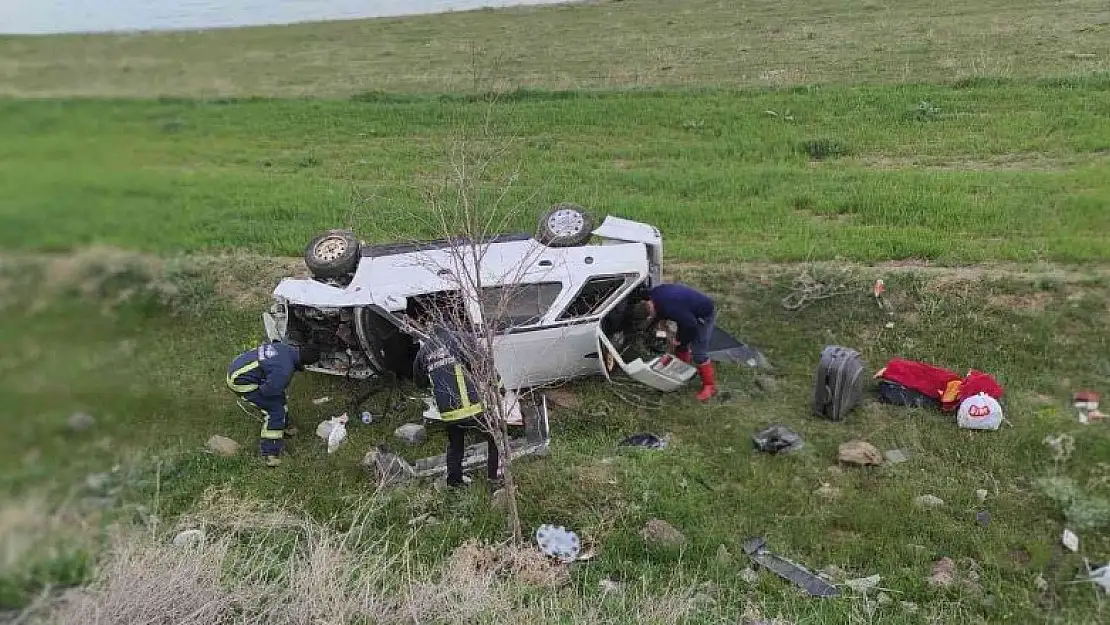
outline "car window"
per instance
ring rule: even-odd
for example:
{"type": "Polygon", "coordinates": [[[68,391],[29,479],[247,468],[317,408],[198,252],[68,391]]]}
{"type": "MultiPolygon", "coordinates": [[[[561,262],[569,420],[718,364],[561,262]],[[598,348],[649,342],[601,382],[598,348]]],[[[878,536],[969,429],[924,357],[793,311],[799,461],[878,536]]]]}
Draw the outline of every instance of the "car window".
{"type": "Polygon", "coordinates": [[[559,295],[563,287],[562,282],[547,282],[543,283],[517,284],[483,288],[481,294],[481,306],[483,321],[489,326],[497,330],[518,326],[534,325],[541,319],[559,295]]]}
{"type": "Polygon", "coordinates": [[[559,320],[582,317],[586,317],[598,313],[605,305],[611,296],[619,290],[626,282],[628,278],[622,276],[592,277],[583,287],[559,317],[559,320]]]}

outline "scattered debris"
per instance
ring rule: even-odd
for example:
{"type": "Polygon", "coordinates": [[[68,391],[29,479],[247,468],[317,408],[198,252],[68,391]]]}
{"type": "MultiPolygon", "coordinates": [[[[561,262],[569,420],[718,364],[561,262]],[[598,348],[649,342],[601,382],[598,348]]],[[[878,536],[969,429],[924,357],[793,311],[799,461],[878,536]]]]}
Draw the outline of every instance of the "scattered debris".
{"type": "Polygon", "coordinates": [[[177,534],[172,540],[172,544],[177,547],[184,547],[200,545],[205,541],[205,534],[202,530],[196,529],[189,530],[185,530],[177,534]]]}
{"type": "Polygon", "coordinates": [[[870,591],[878,586],[882,579],[881,575],[874,575],[864,578],[859,578],[846,581],[844,585],[850,588],[854,591],[862,594],[866,594],[870,591]]]}
{"type": "Polygon", "coordinates": [[[413,423],[409,423],[398,427],[394,432],[395,437],[411,445],[417,445],[421,443],[425,440],[427,435],[424,425],[413,423]]]}
{"type": "Polygon", "coordinates": [[[1042,442],[1050,447],[1053,451],[1053,460],[1058,464],[1065,462],[1070,458],[1075,446],[1074,438],[1068,434],[1063,434],[1054,437],[1047,434],[1042,442]]]}
{"type": "Polygon", "coordinates": [[[766,541],[762,536],[746,541],[743,547],[744,551],[756,562],[799,587],[812,596],[829,597],[839,596],[839,590],[835,587],[803,567],[768,551],[766,547],[766,541]]]}
{"type": "Polygon", "coordinates": [[[666,449],[668,437],[660,438],[654,434],[646,433],[641,433],[629,436],[618,444],[618,446],[628,446],[643,447],[653,449],[666,449]]]}
{"type": "Polygon", "coordinates": [[[934,508],[944,506],[945,502],[941,499],[931,494],[927,494],[915,498],[915,504],[920,508],[934,508]]]}
{"type": "Polygon", "coordinates": [[[977,489],[975,494],[977,498],[980,502],[984,502],[988,496],[988,491],[985,489],[977,489]]]}
{"type": "Polygon", "coordinates": [[[581,547],[579,537],[572,531],[568,531],[562,526],[555,526],[548,524],[544,524],[537,529],[535,537],[540,549],[546,556],[558,559],[565,563],[573,562],[577,557],[581,547]]]}
{"type": "Polygon", "coordinates": [[[681,546],[686,544],[687,539],[681,532],[665,521],[658,519],[652,519],[647,522],[641,532],[642,536],[646,542],[653,544],[668,546],[681,546]]]}
{"type": "Polygon", "coordinates": [[[904,451],[900,449],[892,449],[884,452],[884,457],[887,463],[896,464],[906,462],[908,459],[904,451]]]}
{"type": "Polygon", "coordinates": [[[328,449],[329,454],[333,453],[346,438],[347,434],[346,425],[348,421],[348,417],[346,413],[324,421],[319,424],[316,431],[317,435],[327,441],[328,449]]]}
{"type": "Polygon", "coordinates": [[[998,430],[1004,418],[1002,407],[996,399],[984,392],[980,392],[963,400],[960,404],[957,413],[957,421],[958,427],[975,430],[998,430]]]}
{"type": "Polygon", "coordinates": [[[229,457],[234,456],[238,453],[240,446],[237,442],[232,439],[219,435],[214,435],[206,442],[206,447],[214,453],[222,457],[229,457]]]}
{"type": "Polygon", "coordinates": [[[415,470],[408,462],[398,455],[391,453],[381,447],[369,451],[362,460],[362,465],[371,471],[376,482],[382,486],[389,486],[401,483],[415,477],[415,470]]]}
{"type": "Polygon", "coordinates": [[[954,581],[956,570],[955,562],[950,557],[944,557],[934,563],[932,574],[928,579],[929,584],[945,588],[950,587],[954,581]]]}
{"type": "Polygon", "coordinates": [[[718,562],[723,564],[727,564],[731,562],[731,554],[723,543],[718,548],[716,556],[718,562]]]}
{"type": "Polygon", "coordinates": [[[804,442],[800,436],[782,424],[773,424],[751,436],[756,448],[763,452],[774,454],[781,452],[789,452],[797,450],[804,446],[804,442]]]}
{"type": "Polygon", "coordinates": [[[374,419],[373,415],[368,411],[364,411],[360,414],[362,423],[368,425],[373,423],[374,419]]]}
{"type": "Polygon", "coordinates": [[[67,420],[67,424],[70,429],[74,431],[85,431],[95,425],[95,419],[89,414],[82,412],[75,412],[67,420]]]}
{"type": "Polygon", "coordinates": [[[822,486],[815,490],[814,494],[820,497],[831,500],[839,497],[842,491],[837,487],[835,487],[828,483],[823,483],[822,486]]]}
{"type": "Polygon", "coordinates": [[[331,401],[331,396],[323,396],[325,397],[316,398],[311,401],[315,405],[322,405],[331,401]]]}
{"type": "Polygon", "coordinates": [[[980,525],[984,527],[988,526],[991,520],[991,516],[989,512],[985,511],[981,511],[975,514],[976,520],[980,525]]]}
{"type": "Polygon", "coordinates": [[[877,601],[879,605],[889,605],[893,603],[893,600],[888,593],[884,592],[880,592],[877,597],[877,601]]]}
{"type": "Polygon", "coordinates": [[[1108,564],[1095,570],[1090,572],[1086,580],[1082,580],[1092,582],[1100,586],[1105,592],[1110,593],[1110,562],[1108,564]]]}
{"type": "Polygon", "coordinates": [[[1038,591],[1043,592],[1048,589],[1048,583],[1040,572],[1035,577],[1033,581],[1033,585],[1038,591]]]}
{"type": "Polygon", "coordinates": [[[859,466],[874,465],[881,465],[883,461],[882,453],[875,447],[869,443],[857,440],[841,444],[839,447],[839,461],[845,463],[859,466]]]}
{"type": "Polygon", "coordinates": [[[1090,423],[1092,413],[1096,413],[1095,421],[1104,417],[1101,412],[1098,412],[1099,404],[1099,395],[1092,391],[1079,391],[1073,394],[1073,403],[1078,412],[1079,422],[1085,424],[1090,423]]]}
{"type": "Polygon", "coordinates": [[[754,569],[747,567],[741,571],[739,575],[740,579],[746,583],[753,585],[757,583],[759,579],[759,575],[754,569]]]}
{"type": "Polygon", "coordinates": [[[1063,545],[1073,552],[1077,552],[1079,548],[1079,539],[1077,535],[1070,530],[1064,529],[1062,536],[1062,541],[1063,545]]]}

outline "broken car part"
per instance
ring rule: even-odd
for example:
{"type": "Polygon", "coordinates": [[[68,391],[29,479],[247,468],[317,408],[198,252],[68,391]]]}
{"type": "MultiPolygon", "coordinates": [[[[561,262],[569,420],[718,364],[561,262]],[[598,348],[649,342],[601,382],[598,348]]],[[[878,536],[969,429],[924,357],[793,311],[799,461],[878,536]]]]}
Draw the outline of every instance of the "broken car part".
{"type": "Polygon", "coordinates": [[[555,526],[548,524],[544,524],[537,529],[535,537],[540,549],[546,556],[555,558],[565,563],[573,562],[577,559],[581,546],[579,537],[572,531],[568,531],[562,526],[555,526]]]}
{"type": "Polygon", "coordinates": [[[758,537],[746,541],[743,546],[743,551],[757,563],[806,591],[810,596],[825,597],[836,597],[841,594],[837,588],[800,565],[772,553],[767,549],[765,537],[758,537]]]}
{"type": "Polygon", "coordinates": [[[804,443],[800,436],[782,424],[773,424],[751,436],[756,448],[763,452],[774,454],[781,452],[787,452],[794,451],[803,447],[804,443]]]}

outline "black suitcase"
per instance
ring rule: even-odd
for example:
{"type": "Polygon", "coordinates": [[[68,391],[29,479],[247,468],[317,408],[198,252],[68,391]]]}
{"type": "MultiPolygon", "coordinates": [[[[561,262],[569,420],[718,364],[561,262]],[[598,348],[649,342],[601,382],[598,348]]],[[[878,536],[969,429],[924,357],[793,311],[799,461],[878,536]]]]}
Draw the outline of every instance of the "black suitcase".
{"type": "Polygon", "coordinates": [[[861,400],[865,381],[864,372],[865,364],[859,352],[849,348],[834,345],[824,347],[815,374],[813,404],[813,409],[815,414],[833,421],[840,421],[858,405],[861,400]]]}

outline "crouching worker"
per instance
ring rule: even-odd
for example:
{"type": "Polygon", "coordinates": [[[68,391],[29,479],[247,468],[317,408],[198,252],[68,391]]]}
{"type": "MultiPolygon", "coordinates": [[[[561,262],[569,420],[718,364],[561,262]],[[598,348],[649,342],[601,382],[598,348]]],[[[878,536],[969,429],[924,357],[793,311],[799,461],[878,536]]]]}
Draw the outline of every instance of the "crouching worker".
{"type": "Polygon", "coordinates": [[[292,435],[295,431],[288,422],[286,391],[294,373],[319,360],[320,354],[317,349],[310,347],[294,347],[278,342],[269,342],[241,354],[232,361],[227,371],[227,385],[238,397],[262,411],[263,424],[260,437],[260,454],[271,468],[279,465],[286,434],[292,435]]]}
{"type": "Polygon", "coordinates": [[[496,440],[485,427],[486,413],[478,387],[484,380],[479,376],[486,371],[496,375],[492,360],[484,356],[485,352],[472,334],[452,330],[441,324],[434,324],[426,339],[422,340],[414,364],[414,379],[426,388],[430,386],[448,438],[446,457],[446,479],[448,487],[457,488],[465,486],[462,468],[466,431],[476,428],[487,444],[487,476],[493,491],[500,487],[501,480],[500,459],[496,440]]]}
{"type": "Polygon", "coordinates": [[[676,323],[678,348],[675,353],[677,357],[687,363],[695,365],[703,386],[695,397],[700,401],[706,401],[716,394],[715,371],[708,354],[708,345],[713,332],[715,320],[715,303],[710,297],[690,287],[679,284],[659,284],[645,293],[644,305],[649,325],[670,319],[676,323]]]}

